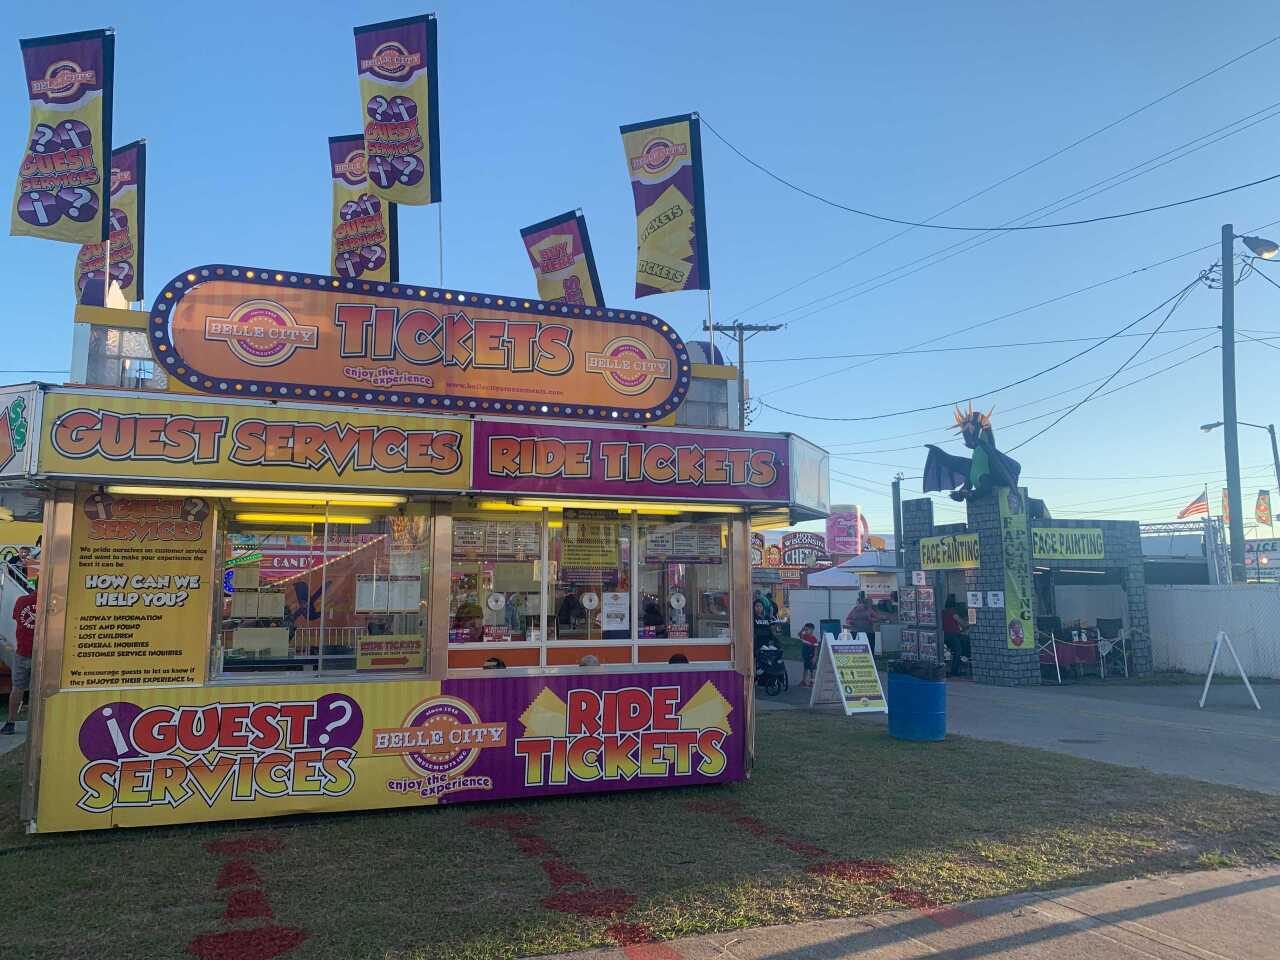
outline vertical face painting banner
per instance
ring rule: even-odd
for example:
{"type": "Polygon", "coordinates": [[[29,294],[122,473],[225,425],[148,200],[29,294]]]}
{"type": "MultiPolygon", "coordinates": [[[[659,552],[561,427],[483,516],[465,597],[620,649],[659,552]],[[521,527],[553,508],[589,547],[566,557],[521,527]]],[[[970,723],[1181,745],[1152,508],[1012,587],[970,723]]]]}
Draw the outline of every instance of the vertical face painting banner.
{"type": "Polygon", "coordinates": [[[1031,543],[1025,490],[1001,487],[994,490],[998,503],[1002,547],[1005,570],[1005,606],[1004,610],[1008,649],[1035,649],[1031,563],[1031,543]]]}
{"type": "Polygon", "coordinates": [[[699,120],[692,114],[620,127],[637,219],[637,258],[636,297],[682,290],[710,289],[699,120]]]}
{"type": "Polygon", "coordinates": [[[108,240],[108,193],[104,175],[111,138],[114,35],[110,30],[98,30],[20,41],[30,108],[28,141],[20,167],[11,213],[11,235],[25,235],[81,244],[108,240]]]}
{"type": "Polygon", "coordinates": [[[438,74],[436,58],[436,18],[428,15],[358,27],[354,30],[369,184],[374,192],[387,201],[409,205],[424,205],[441,201],[438,105],[438,74]]]}
{"type": "Polygon", "coordinates": [[[371,193],[367,177],[367,158],[362,134],[329,138],[329,153],[332,187],[330,268],[339,277],[394,282],[399,281],[397,213],[395,204],[371,193]]]}
{"type": "Polygon", "coordinates": [[[73,520],[62,688],[168,685],[204,681],[210,621],[214,518],[210,502],[200,497],[170,498],[118,497],[90,490],[78,495],[73,520]]]}
{"type": "Polygon", "coordinates": [[[144,299],[143,270],[144,266],[145,216],[146,142],[140,140],[112,151],[110,166],[110,199],[107,217],[110,240],[83,245],[78,253],[75,272],[77,302],[104,305],[108,278],[118,284],[126,300],[134,302],[144,299]]]}
{"type": "Polygon", "coordinates": [[[585,220],[578,212],[572,211],[520,230],[521,236],[535,273],[539,298],[549,301],[596,306],[603,306],[603,298],[585,220]]]}
{"type": "Polygon", "coordinates": [[[37,822],[40,832],[148,825],[707,784],[739,780],[744,776],[745,728],[743,678],[730,670],[650,674],[520,677],[351,684],[305,684],[60,692],[48,701],[37,822]]]}

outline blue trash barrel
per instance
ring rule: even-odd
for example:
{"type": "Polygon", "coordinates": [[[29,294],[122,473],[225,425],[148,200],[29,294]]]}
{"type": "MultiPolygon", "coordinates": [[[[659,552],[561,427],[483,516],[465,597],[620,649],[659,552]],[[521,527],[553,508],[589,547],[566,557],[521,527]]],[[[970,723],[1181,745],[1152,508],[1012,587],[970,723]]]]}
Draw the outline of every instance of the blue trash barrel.
{"type": "Polygon", "coordinates": [[[888,704],[888,727],[890,735],[898,739],[913,741],[942,741],[946,733],[946,682],[923,680],[907,674],[889,673],[887,694],[888,704]]]}

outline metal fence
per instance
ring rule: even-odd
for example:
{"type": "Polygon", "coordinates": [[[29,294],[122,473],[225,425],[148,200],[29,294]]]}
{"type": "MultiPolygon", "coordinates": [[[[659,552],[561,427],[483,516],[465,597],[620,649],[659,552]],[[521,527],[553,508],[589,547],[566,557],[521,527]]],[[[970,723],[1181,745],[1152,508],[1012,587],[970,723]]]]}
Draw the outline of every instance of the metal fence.
{"type": "MultiPolygon", "coordinates": [[[[1203,674],[1207,669],[1214,639],[1220,630],[1227,632],[1246,672],[1252,677],[1280,678],[1280,584],[1147,586],[1154,668],[1158,671],[1183,671],[1203,674]]],[[[1236,675],[1235,666],[1230,657],[1220,657],[1216,671],[1219,675],[1236,675]]]]}

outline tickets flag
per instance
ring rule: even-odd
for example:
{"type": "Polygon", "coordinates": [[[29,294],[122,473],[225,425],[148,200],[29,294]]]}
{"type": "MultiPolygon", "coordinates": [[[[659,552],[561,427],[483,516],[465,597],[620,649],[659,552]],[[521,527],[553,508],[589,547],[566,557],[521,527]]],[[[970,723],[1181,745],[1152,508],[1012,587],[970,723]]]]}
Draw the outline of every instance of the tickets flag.
{"type": "Polygon", "coordinates": [[[550,301],[593,306],[603,306],[603,297],[585,220],[580,211],[571,211],[522,229],[521,236],[535,273],[539,298],[550,301]]]}
{"type": "Polygon", "coordinates": [[[1255,520],[1257,524],[1271,526],[1273,522],[1269,490],[1263,489],[1258,492],[1255,508],[1255,520]]]}
{"type": "Polygon", "coordinates": [[[80,244],[105,241],[108,237],[107,200],[103,174],[111,141],[114,56],[114,32],[108,29],[20,40],[30,111],[28,141],[21,163],[11,213],[11,236],[24,235],[80,244]]]}
{"type": "Polygon", "coordinates": [[[363,134],[328,138],[332,185],[331,235],[330,261],[333,274],[343,277],[395,282],[399,281],[397,205],[371,192],[367,178],[367,159],[363,134]]]}
{"type": "Polygon", "coordinates": [[[374,193],[389,201],[410,205],[425,205],[441,201],[436,30],[434,14],[357,27],[354,31],[369,182],[374,193]]]}
{"type": "Polygon", "coordinates": [[[77,302],[105,305],[107,275],[118,285],[126,300],[132,302],[144,300],[144,273],[146,140],[139,140],[111,151],[108,219],[109,241],[83,245],[78,253],[75,272],[77,302]]]}
{"type": "Polygon", "coordinates": [[[710,289],[699,119],[695,113],[620,127],[637,218],[637,256],[636,297],[683,290],[710,289]]]}

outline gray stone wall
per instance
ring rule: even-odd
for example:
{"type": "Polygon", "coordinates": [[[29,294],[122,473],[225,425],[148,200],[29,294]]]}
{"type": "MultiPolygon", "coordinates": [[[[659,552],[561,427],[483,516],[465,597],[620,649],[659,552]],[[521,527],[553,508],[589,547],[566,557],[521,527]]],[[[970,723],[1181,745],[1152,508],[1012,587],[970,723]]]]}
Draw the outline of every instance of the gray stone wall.
{"type": "Polygon", "coordinates": [[[903,552],[904,574],[909,585],[911,571],[920,569],[920,539],[934,535],[933,510],[933,501],[927,498],[913,500],[903,501],[901,505],[902,513],[903,552]]]}
{"type": "Polygon", "coordinates": [[[974,682],[1006,686],[1032,685],[1041,683],[1039,660],[1033,639],[1024,649],[1012,649],[1008,647],[1005,610],[985,606],[985,596],[987,591],[1005,591],[1005,570],[998,504],[994,495],[966,501],[969,530],[978,534],[982,566],[978,571],[971,571],[973,588],[984,593],[984,607],[978,608],[976,624],[970,627],[971,659],[974,682]]]}

